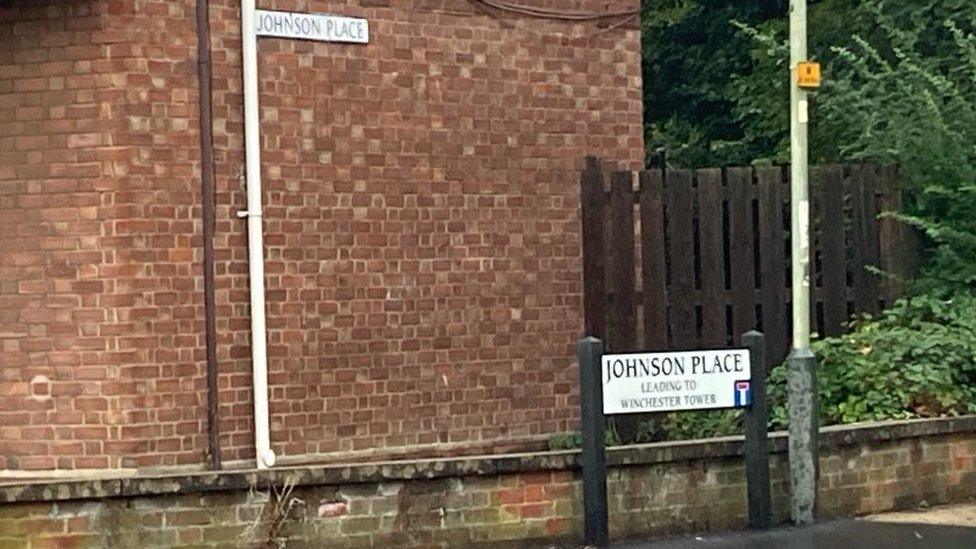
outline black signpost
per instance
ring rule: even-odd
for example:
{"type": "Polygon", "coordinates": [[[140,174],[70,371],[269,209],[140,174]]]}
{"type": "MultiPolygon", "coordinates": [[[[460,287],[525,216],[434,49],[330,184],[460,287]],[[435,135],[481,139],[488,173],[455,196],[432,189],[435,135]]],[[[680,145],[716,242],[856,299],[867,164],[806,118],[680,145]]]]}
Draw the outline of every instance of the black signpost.
{"type": "Polygon", "coordinates": [[[745,443],[744,456],[746,469],[749,527],[753,529],[768,529],[771,524],[771,504],[768,439],[768,408],[766,390],[765,351],[764,336],[755,330],[742,335],[742,343],[750,350],[752,402],[745,412],[745,443]]]}
{"type": "MultiPolygon", "coordinates": [[[[604,436],[606,420],[604,412],[602,368],[604,344],[595,337],[586,337],[579,342],[580,388],[582,447],[582,466],[584,509],[584,542],[587,546],[605,547],[609,544],[608,514],[604,436]]],[[[750,529],[769,529],[771,514],[768,448],[768,409],[765,384],[764,347],[764,336],[758,332],[752,331],[742,336],[742,343],[749,351],[751,379],[749,385],[750,403],[745,409],[745,456],[749,521],[750,529]]]]}
{"type": "Polygon", "coordinates": [[[603,344],[598,338],[586,337],[578,343],[578,354],[580,365],[582,444],[582,460],[585,527],[584,544],[604,548],[608,543],[608,514],[606,476],[606,465],[604,443],[605,417],[603,411],[603,399],[600,375],[603,352],[603,344]]]}

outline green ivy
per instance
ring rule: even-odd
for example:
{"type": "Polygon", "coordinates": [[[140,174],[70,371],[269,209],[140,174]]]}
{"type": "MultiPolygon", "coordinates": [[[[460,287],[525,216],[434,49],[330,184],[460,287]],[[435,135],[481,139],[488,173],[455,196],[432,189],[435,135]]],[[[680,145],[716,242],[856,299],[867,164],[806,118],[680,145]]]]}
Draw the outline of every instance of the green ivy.
{"type": "MultiPolygon", "coordinates": [[[[937,417],[976,413],[976,5],[970,0],[867,0],[828,0],[812,6],[811,15],[853,22],[857,36],[843,41],[815,34],[811,41],[825,63],[826,85],[814,95],[812,138],[814,161],[869,161],[899,165],[907,187],[903,211],[886,213],[918,228],[926,237],[927,261],[922,276],[912,284],[914,297],[903,299],[875,318],[863,317],[852,323],[850,334],[819,340],[812,345],[817,356],[822,425],[913,418],[937,417]]],[[[706,121],[721,114],[686,97],[670,97],[675,105],[691,105],[684,118],[656,110],[649,110],[655,146],[666,146],[670,162],[691,167],[738,158],[761,162],[784,162],[788,148],[785,27],[784,18],[764,19],[765,13],[745,12],[732,48],[717,50],[737,61],[729,67],[750,66],[702,88],[701,101],[720,97],[733,129],[695,120],[704,111],[706,121]],[[742,36],[752,41],[751,63],[743,63],[737,52],[742,36]]],[[[642,429],[639,441],[703,438],[742,432],[741,411],[673,413],[642,429]]],[[[673,0],[672,10],[651,23],[679,37],[704,13],[705,0],[673,0]]],[[[785,364],[774,368],[769,377],[771,428],[786,428],[788,421],[786,380],[789,368],[785,364]]],[[[707,49],[669,50],[651,60],[669,67],[688,65],[707,49]]],[[[847,28],[842,25],[812,25],[816,28],[847,28]]],[[[694,95],[689,87],[678,87],[677,92],[694,95]]],[[[715,12],[719,20],[730,14],[715,12]]]]}
{"type": "MultiPolygon", "coordinates": [[[[845,336],[823,339],[812,344],[818,359],[818,377],[821,406],[821,424],[826,425],[901,419],[954,416],[976,412],[976,292],[963,292],[949,298],[926,294],[902,300],[876,318],[865,317],[853,324],[851,332],[845,336]]],[[[692,439],[742,433],[742,414],[738,410],[672,413],[664,422],[665,438],[671,440],[692,439]]],[[[771,429],[784,429],[788,426],[787,385],[788,365],[784,363],[773,369],[768,378],[771,429]]]]}
{"type": "MultiPolygon", "coordinates": [[[[549,450],[564,450],[578,448],[582,445],[582,434],[577,430],[572,432],[558,433],[549,436],[548,443],[549,450]]],[[[611,425],[604,430],[604,443],[605,447],[618,446],[621,444],[619,437],[611,425]]]]}
{"type": "MultiPolygon", "coordinates": [[[[900,301],[876,318],[866,317],[855,323],[850,334],[817,341],[813,347],[818,358],[822,424],[831,424],[958,415],[976,412],[976,294],[964,291],[948,298],[925,294],[900,301]]],[[[784,428],[788,423],[786,404],[786,381],[788,369],[785,364],[771,371],[769,382],[772,405],[771,423],[774,428],[784,428]]]]}
{"type": "MultiPolygon", "coordinates": [[[[926,237],[929,256],[919,289],[923,291],[954,291],[960,288],[976,288],[976,62],[976,3],[951,0],[888,3],[872,0],[859,5],[855,13],[874,23],[871,30],[851,38],[849,45],[831,47],[824,53],[827,58],[825,86],[813,96],[812,157],[818,162],[845,161],[868,161],[900,165],[907,191],[903,211],[886,213],[919,229],[926,237]]],[[[742,33],[752,38],[756,75],[740,75],[732,79],[738,87],[733,115],[750,131],[777,137],[766,159],[784,161],[788,150],[788,125],[775,95],[783,95],[785,87],[773,86],[767,75],[781,72],[788,55],[782,22],[771,22],[761,26],[739,25],[742,33]]]]}

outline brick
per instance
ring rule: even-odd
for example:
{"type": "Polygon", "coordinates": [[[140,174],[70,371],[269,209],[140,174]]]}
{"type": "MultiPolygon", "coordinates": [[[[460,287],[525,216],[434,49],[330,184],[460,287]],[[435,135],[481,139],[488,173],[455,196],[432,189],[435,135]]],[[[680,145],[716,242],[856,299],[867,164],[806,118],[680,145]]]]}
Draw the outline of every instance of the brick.
{"type": "MultiPolygon", "coordinates": [[[[571,430],[575,421],[572,342],[579,335],[581,286],[575,172],[584,154],[598,154],[635,168],[644,162],[638,30],[625,27],[579,39],[597,26],[486,16],[463,1],[346,2],[343,13],[369,17],[377,35],[369,46],[335,46],[336,55],[323,55],[318,44],[269,40],[275,54],[262,57],[265,147],[269,346],[275,449],[285,456],[395,451],[399,447],[446,442],[478,449],[525,449],[526,437],[571,430]]],[[[0,339],[0,365],[16,380],[26,367],[58,368],[58,382],[83,383],[91,392],[45,403],[46,422],[66,430],[64,440],[85,440],[84,455],[59,457],[66,468],[103,463],[110,468],[137,462],[171,466],[203,462],[205,417],[199,154],[196,88],[194,0],[148,0],[141,4],[82,0],[61,6],[22,2],[0,9],[3,19],[17,28],[16,40],[0,41],[0,118],[9,112],[15,129],[0,136],[0,238],[3,274],[23,298],[58,298],[57,307],[0,303],[0,338],[10,322],[14,340],[0,339]],[[133,433],[138,440],[117,440],[139,411],[168,435],[133,433]]],[[[244,206],[238,12],[219,2],[212,8],[217,205],[216,255],[218,323],[225,460],[252,459],[248,293],[246,225],[234,216],[244,206]]],[[[636,7],[636,0],[539,0],[537,4],[583,11],[636,7]]],[[[303,10],[339,10],[324,0],[311,0],[303,10]]],[[[38,413],[16,427],[38,426],[38,413]]]]}

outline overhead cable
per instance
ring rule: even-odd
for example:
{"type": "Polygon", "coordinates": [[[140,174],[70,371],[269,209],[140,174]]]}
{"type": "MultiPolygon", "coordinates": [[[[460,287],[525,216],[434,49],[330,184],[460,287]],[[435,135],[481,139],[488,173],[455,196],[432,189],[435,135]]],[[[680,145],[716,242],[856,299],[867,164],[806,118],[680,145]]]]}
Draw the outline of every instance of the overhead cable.
{"type": "Polygon", "coordinates": [[[628,20],[640,14],[639,8],[624,11],[606,12],[581,12],[532,7],[515,4],[501,0],[467,0],[483,8],[491,8],[499,11],[511,13],[537,18],[564,21],[581,22],[620,19],[628,20]]]}

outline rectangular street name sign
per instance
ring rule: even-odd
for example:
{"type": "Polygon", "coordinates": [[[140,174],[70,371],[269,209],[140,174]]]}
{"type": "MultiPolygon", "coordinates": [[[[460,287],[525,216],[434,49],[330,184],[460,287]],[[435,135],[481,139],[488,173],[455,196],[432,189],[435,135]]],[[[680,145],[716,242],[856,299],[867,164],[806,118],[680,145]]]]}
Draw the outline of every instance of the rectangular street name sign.
{"type": "Polygon", "coordinates": [[[368,44],[369,40],[369,25],[367,20],[355,18],[318,14],[313,14],[260,10],[256,10],[256,35],[263,36],[322,41],[368,44]]]}
{"type": "Polygon", "coordinates": [[[751,374],[749,351],[745,349],[727,349],[681,352],[642,353],[607,355],[602,356],[603,409],[605,414],[620,414],[705,409],[740,408],[749,406],[751,402],[750,380],[751,374]]]}

